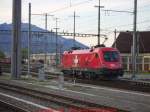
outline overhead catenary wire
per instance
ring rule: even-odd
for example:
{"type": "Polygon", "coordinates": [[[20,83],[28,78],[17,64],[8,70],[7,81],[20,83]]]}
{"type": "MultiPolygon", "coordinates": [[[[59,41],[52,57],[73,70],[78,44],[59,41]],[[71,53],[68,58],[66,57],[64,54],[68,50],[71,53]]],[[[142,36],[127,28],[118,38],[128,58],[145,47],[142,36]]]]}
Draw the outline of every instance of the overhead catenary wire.
{"type": "MultiPolygon", "coordinates": [[[[123,27],[132,25],[134,24],[127,24],[123,25],[119,25],[119,27],[123,27]]],[[[92,19],[91,17],[90,19],[88,18],[85,19],[89,20],[87,19],[91,20],[89,19],[93,20],[95,18],[92,19]]],[[[80,26],[82,24],[83,26],[84,23],[79,22],[81,23],[80,26]]],[[[131,13],[133,12],[130,11],[126,11],[131,13]]],[[[88,24],[92,23],[88,21],[90,23],[88,24]]],[[[146,4],[146,6],[147,6],[147,5],[146,4]]],[[[142,5],[142,7],[143,7],[143,6],[142,5]]],[[[138,24],[139,24],[139,23],[138,22],[138,24]]],[[[86,25],[86,24],[85,23],[85,25],[86,25]]]]}
{"type": "MultiPolygon", "coordinates": [[[[107,27],[100,30],[104,31],[108,31],[113,32],[113,30],[110,30],[115,27],[117,28],[122,27],[132,26],[134,24],[132,23],[130,24],[126,24],[115,26],[107,27]]],[[[138,24],[140,24],[149,23],[150,21],[150,20],[145,20],[140,22],[136,23],[138,24]]],[[[90,29],[83,31],[86,32],[95,31],[95,29],[91,29],[91,27],[88,28],[90,29]]],[[[83,33],[82,30],[81,32],[83,33]]],[[[146,26],[146,28],[147,28],[147,27],[146,26]]],[[[128,28],[128,30],[129,30],[129,29],[128,28]]]]}
{"type": "MultiPolygon", "coordinates": [[[[107,28],[104,29],[108,29],[116,27],[121,27],[133,25],[133,23],[129,23],[131,24],[124,24],[116,26],[105,27],[107,28]]],[[[149,18],[148,20],[146,20],[136,23],[139,24],[150,22],[149,18]]]]}
{"type": "MultiPolygon", "coordinates": [[[[62,8],[59,8],[50,12],[51,13],[52,12],[53,13],[61,11],[63,11],[70,8],[75,7],[79,5],[81,5],[87,2],[88,1],[90,1],[88,3],[93,0],[86,0],[78,3],[74,3],[76,4],[70,3],[72,4],[62,8]],[[64,8],[64,10],[62,9],[64,8]]],[[[95,19],[93,18],[92,20],[92,17],[95,17],[93,16],[92,16],[91,15],[91,20],[88,21],[88,20],[90,16],[88,18],[84,18],[87,19],[88,23],[91,24],[89,23],[93,24],[89,21],[92,21],[95,19]]],[[[84,22],[85,23],[80,22],[80,19],[79,22],[81,24],[87,24],[84,22]]],[[[140,6],[142,7],[147,6],[149,5],[143,5],[145,6],[140,6]]],[[[133,9],[133,8],[132,7],[132,9],[133,9]]],[[[111,14],[111,16],[112,16],[112,15],[111,14]]],[[[83,18],[82,17],[82,19],[83,19],[83,18]]],[[[81,25],[80,24],[80,26],[81,26],[81,25]]],[[[63,28],[62,27],[62,29],[63,29],[63,28]]],[[[67,29],[66,28],[66,30],[67,30],[67,29]]]]}
{"type": "Polygon", "coordinates": [[[71,5],[60,8],[54,10],[49,12],[50,14],[53,13],[54,13],[66,10],[67,9],[77,6],[87,3],[91,1],[94,1],[92,0],[85,0],[87,1],[83,1],[75,4],[71,4],[71,5]]]}

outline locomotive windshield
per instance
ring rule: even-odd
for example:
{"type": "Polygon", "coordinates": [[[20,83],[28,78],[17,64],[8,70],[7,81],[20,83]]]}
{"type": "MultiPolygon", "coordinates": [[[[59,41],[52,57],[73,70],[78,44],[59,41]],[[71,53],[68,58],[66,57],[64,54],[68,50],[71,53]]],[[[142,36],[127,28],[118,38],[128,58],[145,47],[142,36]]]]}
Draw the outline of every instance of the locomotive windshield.
{"type": "Polygon", "coordinates": [[[118,62],[119,56],[118,52],[116,51],[105,51],[104,54],[104,60],[107,62],[118,62]]]}

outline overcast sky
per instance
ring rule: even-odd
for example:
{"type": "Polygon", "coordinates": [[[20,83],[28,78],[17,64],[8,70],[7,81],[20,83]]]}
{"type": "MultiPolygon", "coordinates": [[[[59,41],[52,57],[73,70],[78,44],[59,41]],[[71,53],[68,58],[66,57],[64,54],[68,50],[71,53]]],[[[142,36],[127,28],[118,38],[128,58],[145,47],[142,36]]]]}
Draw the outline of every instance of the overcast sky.
{"type": "MultiPolygon", "coordinates": [[[[76,11],[76,13],[79,17],[76,18],[76,32],[81,33],[97,33],[97,19],[98,9],[93,6],[98,5],[98,0],[22,0],[22,21],[25,23],[29,22],[28,21],[28,3],[31,2],[32,6],[32,14],[39,14],[48,13],[53,15],[55,16],[53,17],[48,17],[48,29],[50,30],[54,28],[55,26],[55,22],[54,17],[57,17],[59,18],[58,26],[60,27],[59,31],[64,31],[73,32],[73,12],[76,11]]],[[[125,31],[134,29],[133,28],[133,14],[127,13],[108,12],[102,11],[109,9],[114,10],[133,11],[133,6],[134,0],[101,0],[101,5],[105,7],[104,9],[101,9],[101,26],[102,34],[106,34],[109,38],[106,43],[109,47],[111,45],[113,41],[113,37],[115,28],[120,31],[125,31]]],[[[138,0],[138,24],[137,29],[140,30],[149,30],[150,28],[150,0],[138,0]]],[[[3,22],[11,23],[12,19],[12,0],[0,0],[0,24],[5,23],[3,22]]],[[[44,28],[44,16],[32,16],[32,24],[36,25],[40,27],[44,28]]],[[[77,38],[77,40],[89,46],[94,45],[97,43],[97,38],[77,38]]]]}

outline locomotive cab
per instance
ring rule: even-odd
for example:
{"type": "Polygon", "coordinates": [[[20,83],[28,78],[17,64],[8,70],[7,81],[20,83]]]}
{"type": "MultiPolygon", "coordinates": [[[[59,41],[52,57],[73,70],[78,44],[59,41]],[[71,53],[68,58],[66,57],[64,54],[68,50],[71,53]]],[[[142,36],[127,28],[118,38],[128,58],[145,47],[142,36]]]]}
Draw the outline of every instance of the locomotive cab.
{"type": "Polygon", "coordinates": [[[101,60],[101,64],[100,71],[102,74],[106,74],[103,76],[110,77],[114,77],[121,76],[123,75],[122,62],[120,54],[118,50],[113,48],[107,48],[105,49],[104,49],[100,51],[101,57],[100,56],[101,60]]]}

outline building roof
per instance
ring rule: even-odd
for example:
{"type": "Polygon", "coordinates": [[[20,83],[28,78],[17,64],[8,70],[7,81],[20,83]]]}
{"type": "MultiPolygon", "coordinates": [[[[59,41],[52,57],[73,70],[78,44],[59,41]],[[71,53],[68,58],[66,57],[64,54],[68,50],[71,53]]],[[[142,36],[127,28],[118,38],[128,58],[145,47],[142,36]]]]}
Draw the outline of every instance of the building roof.
{"type": "MultiPolygon", "coordinates": [[[[116,44],[117,50],[118,48],[120,52],[123,53],[131,53],[132,40],[133,36],[131,35],[134,33],[130,32],[120,32],[120,33],[116,40],[116,44]]],[[[141,31],[143,32],[138,32],[137,37],[138,39],[139,37],[139,53],[150,53],[150,31],[141,31]]],[[[137,41],[138,43],[138,40],[137,41]]],[[[114,44],[113,45],[114,47],[114,44]]]]}

